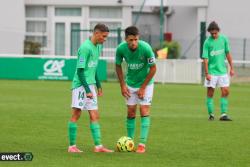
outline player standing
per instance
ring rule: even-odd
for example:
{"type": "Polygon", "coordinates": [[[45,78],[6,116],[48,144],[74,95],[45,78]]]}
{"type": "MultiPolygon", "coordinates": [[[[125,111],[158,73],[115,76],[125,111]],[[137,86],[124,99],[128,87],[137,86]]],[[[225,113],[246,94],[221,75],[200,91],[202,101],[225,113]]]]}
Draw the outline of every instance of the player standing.
{"type": "Polygon", "coordinates": [[[230,53],[230,48],[229,44],[228,39],[225,35],[219,34],[220,29],[217,23],[213,21],[209,25],[207,30],[211,36],[206,39],[203,46],[203,55],[202,55],[205,71],[205,82],[204,84],[207,89],[207,96],[206,103],[209,116],[209,120],[214,120],[214,106],[213,97],[216,86],[220,87],[221,91],[220,105],[221,107],[221,114],[220,121],[231,121],[227,114],[228,108],[228,103],[229,87],[230,83],[226,65],[225,62],[225,57],[230,65],[229,72],[230,76],[234,76],[234,71],[233,66],[232,57],[230,53]]]}
{"type": "Polygon", "coordinates": [[[100,126],[98,122],[99,118],[98,108],[97,101],[97,95],[100,96],[102,95],[102,90],[100,82],[98,78],[96,70],[97,70],[98,60],[102,50],[102,45],[106,40],[109,33],[109,30],[107,26],[103,24],[97,24],[94,28],[93,36],[89,39],[85,40],[78,50],[78,54],[77,61],[76,70],[72,84],[72,116],[68,125],[68,129],[69,143],[68,152],[83,152],[76,147],[77,127],[76,123],[80,116],[82,110],[87,110],[89,114],[90,120],[90,127],[95,146],[94,148],[94,152],[114,152],[106,148],[102,145],[101,140],[100,126]],[[96,95],[95,84],[97,88],[98,92],[96,95]]]}
{"type": "Polygon", "coordinates": [[[156,71],[155,58],[153,51],[149,44],[143,41],[139,40],[139,32],[136,26],[131,26],[126,28],[125,33],[125,41],[118,46],[116,50],[116,72],[120,83],[121,91],[122,95],[126,98],[127,108],[127,119],[126,123],[127,127],[127,134],[129,137],[134,138],[135,130],[135,126],[136,108],[138,103],[140,107],[141,122],[140,141],[136,152],[141,153],[145,153],[145,145],[147,140],[150,124],[150,112],[149,112],[152,99],[154,86],[153,81],[153,77],[156,71]],[[123,73],[121,65],[124,59],[127,64],[128,69],[126,77],[126,84],[123,78],[123,73]]]}

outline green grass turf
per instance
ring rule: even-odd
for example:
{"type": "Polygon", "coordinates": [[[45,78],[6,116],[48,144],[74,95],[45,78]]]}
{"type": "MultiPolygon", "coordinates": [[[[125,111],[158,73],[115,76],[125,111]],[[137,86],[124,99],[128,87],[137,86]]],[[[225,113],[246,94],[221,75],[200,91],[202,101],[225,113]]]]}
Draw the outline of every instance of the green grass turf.
{"type": "MultiPolygon", "coordinates": [[[[233,120],[232,122],[222,122],[218,121],[219,113],[219,90],[217,89],[215,94],[216,120],[212,122],[208,122],[205,104],[205,98],[206,90],[200,85],[168,84],[164,85],[160,84],[155,84],[155,92],[151,112],[152,124],[147,145],[147,151],[145,154],[127,153],[119,153],[117,152],[109,154],[92,152],[93,146],[93,142],[90,134],[88,113],[84,112],[78,123],[78,132],[77,145],[85,151],[80,154],[71,154],[67,153],[68,142],[67,133],[67,123],[71,114],[70,110],[71,96],[70,88],[71,82],[59,81],[24,81],[0,80],[0,152],[32,152],[34,156],[33,162],[0,162],[0,166],[58,166],[111,167],[166,167],[183,166],[187,167],[192,166],[203,167],[241,167],[250,166],[250,113],[250,84],[231,85],[231,93],[229,101],[229,114],[233,120]]],[[[104,145],[110,148],[115,148],[115,144],[118,138],[126,134],[125,126],[126,110],[124,101],[120,94],[120,89],[118,83],[103,83],[104,96],[99,99],[100,117],[100,121],[104,145]]],[[[138,142],[140,120],[138,116],[135,143],[139,143],[138,142]]]]}

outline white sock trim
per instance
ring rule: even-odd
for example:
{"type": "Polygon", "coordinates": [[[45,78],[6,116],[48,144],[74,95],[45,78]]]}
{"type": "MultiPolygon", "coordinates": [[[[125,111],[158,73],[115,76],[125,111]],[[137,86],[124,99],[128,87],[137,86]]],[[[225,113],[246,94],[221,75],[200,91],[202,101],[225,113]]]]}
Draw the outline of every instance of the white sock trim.
{"type": "Polygon", "coordinates": [[[103,145],[98,145],[94,147],[98,149],[103,147],[103,145]]]}
{"type": "Polygon", "coordinates": [[[220,116],[222,117],[227,115],[228,114],[224,113],[220,116]]]}

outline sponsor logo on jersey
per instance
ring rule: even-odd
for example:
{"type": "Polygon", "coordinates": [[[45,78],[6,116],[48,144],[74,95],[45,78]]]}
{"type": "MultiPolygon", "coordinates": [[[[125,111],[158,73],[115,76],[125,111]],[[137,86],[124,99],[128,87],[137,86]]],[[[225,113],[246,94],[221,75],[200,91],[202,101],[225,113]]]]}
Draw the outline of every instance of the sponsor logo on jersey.
{"type": "Polygon", "coordinates": [[[141,61],[145,60],[145,57],[144,56],[140,56],[139,58],[141,61]]]}
{"type": "Polygon", "coordinates": [[[88,64],[89,69],[90,68],[93,68],[97,66],[98,62],[96,61],[90,61],[88,64]]]}
{"type": "Polygon", "coordinates": [[[79,63],[84,63],[84,57],[80,57],[79,59],[79,63]]]}
{"type": "Polygon", "coordinates": [[[132,64],[128,64],[128,68],[132,70],[137,70],[143,68],[144,64],[145,63],[138,63],[140,64],[134,63],[132,64]]]}
{"type": "Polygon", "coordinates": [[[222,50],[218,50],[214,51],[214,50],[210,52],[210,55],[213,56],[217,56],[222,54],[226,52],[225,51],[224,49],[220,49],[222,50]]]}

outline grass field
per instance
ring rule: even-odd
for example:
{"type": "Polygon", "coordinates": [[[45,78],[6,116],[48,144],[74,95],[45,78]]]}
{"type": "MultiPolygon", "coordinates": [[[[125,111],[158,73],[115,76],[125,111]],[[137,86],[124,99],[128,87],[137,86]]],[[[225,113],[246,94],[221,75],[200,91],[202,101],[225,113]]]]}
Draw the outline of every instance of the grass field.
{"type": "MultiPolygon", "coordinates": [[[[20,81],[0,80],[0,152],[32,152],[34,156],[33,161],[19,162],[0,162],[0,166],[36,166],[34,167],[61,166],[106,167],[167,167],[183,166],[186,167],[192,166],[199,167],[245,167],[250,166],[250,113],[250,84],[235,84],[231,86],[231,93],[229,107],[229,113],[233,121],[231,122],[222,122],[218,121],[219,111],[219,90],[216,91],[215,101],[216,109],[216,120],[212,122],[208,122],[205,105],[205,89],[200,85],[156,84],[154,98],[151,112],[152,124],[147,147],[147,151],[144,155],[133,153],[120,153],[116,152],[111,154],[93,153],[93,142],[90,134],[88,114],[84,112],[79,122],[77,145],[85,151],[80,154],[71,154],[67,153],[68,142],[67,137],[67,125],[70,115],[70,108],[71,96],[70,87],[71,83],[62,81],[20,81]]],[[[125,125],[126,110],[123,99],[120,94],[119,84],[115,83],[103,83],[104,96],[99,99],[100,116],[101,116],[100,122],[102,130],[103,144],[110,148],[114,148],[117,139],[126,134],[125,125]]],[[[137,128],[136,144],[138,141],[139,128],[137,128]]],[[[140,123],[138,118],[137,123],[138,127],[140,123]]]]}

